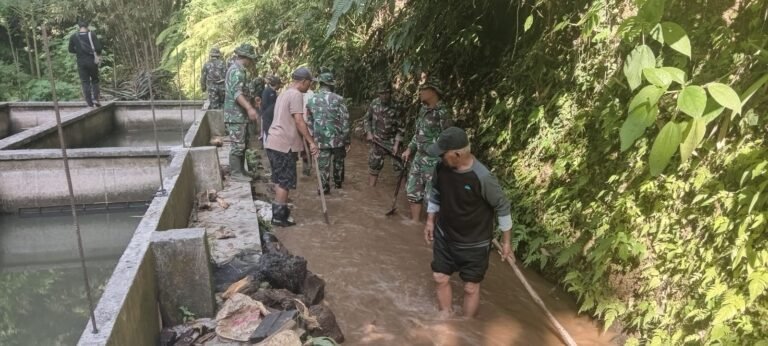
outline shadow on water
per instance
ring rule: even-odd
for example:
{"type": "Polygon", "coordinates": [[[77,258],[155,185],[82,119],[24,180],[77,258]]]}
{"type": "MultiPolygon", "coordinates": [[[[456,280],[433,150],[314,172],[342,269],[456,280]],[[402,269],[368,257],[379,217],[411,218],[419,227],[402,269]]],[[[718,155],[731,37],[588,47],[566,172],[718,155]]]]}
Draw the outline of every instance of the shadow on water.
{"type": "MultiPolygon", "coordinates": [[[[344,190],[333,190],[327,200],[331,224],[327,227],[323,221],[315,179],[301,176],[298,189],[291,196],[297,206],[293,213],[299,224],[291,228],[275,230],[278,237],[294,253],[307,258],[312,271],[323,276],[327,282],[326,300],[334,310],[350,345],[382,345],[391,344],[428,345],[562,345],[545,316],[534,303],[507,264],[494,253],[486,278],[481,287],[481,303],[479,316],[472,320],[456,319],[438,320],[430,266],[432,249],[424,244],[421,225],[411,224],[407,218],[408,207],[403,192],[399,197],[397,214],[390,217],[383,215],[390,209],[396,179],[388,161],[376,188],[367,187],[367,150],[362,143],[356,141],[347,159],[346,180],[344,190]]],[[[588,317],[578,315],[576,306],[572,299],[532,271],[525,271],[527,278],[554,314],[580,345],[610,345],[614,334],[600,332],[600,326],[588,317]]],[[[455,274],[452,282],[455,310],[460,311],[462,286],[455,274]]]]}

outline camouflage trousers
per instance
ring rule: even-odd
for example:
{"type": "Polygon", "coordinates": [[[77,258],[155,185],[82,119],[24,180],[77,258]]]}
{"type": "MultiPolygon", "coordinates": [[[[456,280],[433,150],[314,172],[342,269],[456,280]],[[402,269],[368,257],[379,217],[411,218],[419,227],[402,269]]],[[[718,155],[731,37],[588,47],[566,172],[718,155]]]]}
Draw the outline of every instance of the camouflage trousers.
{"type": "Polygon", "coordinates": [[[208,86],[207,88],[209,105],[208,109],[222,109],[224,101],[225,95],[225,91],[223,87],[215,86],[208,86]]]}
{"type": "Polygon", "coordinates": [[[331,172],[331,165],[333,169],[333,179],[337,189],[343,184],[345,172],[345,163],[346,151],[344,147],[339,148],[320,149],[318,159],[318,165],[317,169],[319,170],[321,177],[323,189],[328,191],[331,172]]]}
{"type": "Polygon", "coordinates": [[[440,160],[440,158],[430,156],[422,152],[417,152],[412,160],[411,167],[408,177],[406,187],[407,198],[410,203],[422,203],[429,190],[430,184],[436,165],[440,160]]]}
{"type": "MultiPolygon", "coordinates": [[[[385,159],[389,156],[392,160],[394,174],[397,175],[402,171],[403,165],[401,161],[391,157],[390,153],[390,152],[376,144],[372,143],[369,151],[368,160],[369,174],[371,175],[378,176],[383,168],[385,159]]],[[[394,143],[389,143],[385,142],[383,143],[389,150],[393,149],[394,143]]]]}
{"type": "Polygon", "coordinates": [[[233,155],[242,157],[244,154],[248,140],[247,122],[225,122],[225,127],[226,131],[231,143],[230,151],[230,155],[233,155]]]}

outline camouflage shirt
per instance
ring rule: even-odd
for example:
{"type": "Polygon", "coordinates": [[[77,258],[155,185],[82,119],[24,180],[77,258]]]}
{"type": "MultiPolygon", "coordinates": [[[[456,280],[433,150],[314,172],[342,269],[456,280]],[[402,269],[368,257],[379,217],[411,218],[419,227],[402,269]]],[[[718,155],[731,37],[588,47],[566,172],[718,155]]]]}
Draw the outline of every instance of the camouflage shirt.
{"type": "Polygon", "coordinates": [[[247,118],[246,110],[239,105],[236,100],[241,95],[247,95],[247,76],[246,69],[236,61],[229,66],[226,75],[225,88],[225,97],[223,109],[224,110],[225,122],[246,122],[247,118]]]}
{"type": "Polygon", "coordinates": [[[453,125],[452,114],[445,104],[440,100],[433,109],[425,105],[420,108],[419,115],[416,121],[414,135],[409,145],[409,149],[413,152],[424,152],[429,145],[435,142],[443,130],[453,125]]]}
{"type": "Polygon", "coordinates": [[[202,89],[204,92],[208,89],[212,89],[217,87],[222,88],[224,87],[225,78],[227,70],[226,63],[222,60],[217,58],[213,58],[205,64],[204,64],[201,75],[201,79],[200,81],[202,89]]]}
{"type": "Polygon", "coordinates": [[[307,101],[308,118],[310,126],[317,144],[320,149],[338,148],[351,144],[349,116],[343,97],[330,91],[329,89],[322,87],[307,101]]]}
{"type": "Polygon", "coordinates": [[[405,130],[402,115],[402,107],[391,101],[387,104],[383,103],[380,98],[376,98],[371,103],[364,117],[364,128],[366,133],[371,133],[375,139],[387,143],[394,143],[392,140],[402,142],[405,130]]]}

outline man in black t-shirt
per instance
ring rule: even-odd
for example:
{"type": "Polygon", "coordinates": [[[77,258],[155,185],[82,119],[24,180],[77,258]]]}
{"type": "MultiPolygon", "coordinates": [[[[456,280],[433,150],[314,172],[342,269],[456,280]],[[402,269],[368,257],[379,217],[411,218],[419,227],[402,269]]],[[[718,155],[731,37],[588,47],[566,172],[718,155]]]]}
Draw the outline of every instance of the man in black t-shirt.
{"type": "Polygon", "coordinates": [[[280,78],[276,76],[270,76],[267,80],[267,85],[264,89],[261,95],[261,126],[263,139],[265,143],[268,130],[272,123],[274,114],[274,106],[277,99],[277,90],[279,90],[282,84],[280,78]]]}
{"type": "Polygon", "coordinates": [[[97,58],[101,53],[103,48],[96,35],[89,30],[87,21],[82,20],[78,22],[79,31],[71,36],[69,42],[68,51],[76,55],[79,76],[81,81],[84,98],[89,107],[100,107],[101,105],[99,100],[100,96],[99,75],[97,58]]]}
{"type": "Polygon", "coordinates": [[[448,316],[452,313],[450,276],[457,271],[464,284],[463,314],[467,317],[472,317],[476,314],[479,303],[480,283],[483,279],[488,266],[494,227],[494,216],[503,235],[502,244],[502,255],[506,258],[511,254],[510,241],[510,230],[512,225],[509,202],[496,179],[485,166],[472,155],[467,135],[461,128],[449,127],[441,133],[436,142],[427,148],[427,154],[441,157],[442,161],[437,164],[431,183],[428,204],[428,218],[424,231],[427,244],[433,243],[433,260],[431,266],[436,284],[436,291],[441,314],[448,316]]]}

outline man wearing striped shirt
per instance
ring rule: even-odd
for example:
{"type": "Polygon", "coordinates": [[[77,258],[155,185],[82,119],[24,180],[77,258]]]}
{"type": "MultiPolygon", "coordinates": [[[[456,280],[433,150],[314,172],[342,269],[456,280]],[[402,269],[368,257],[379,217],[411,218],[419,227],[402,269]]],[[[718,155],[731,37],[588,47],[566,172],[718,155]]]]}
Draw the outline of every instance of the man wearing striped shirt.
{"type": "Polygon", "coordinates": [[[476,314],[479,304],[480,284],[488,268],[494,224],[494,214],[499,228],[502,232],[502,254],[505,258],[511,254],[510,239],[510,230],[512,225],[509,202],[496,179],[485,166],[472,155],[467,135],[461,128],[449,127],[441,133],[436,142],[427,148],[427,154],[441,157],[442,161],[437,164],[431,185],[428,203],[428,218],[424,233],[427,244],[433,243],[433,259],[431,266],[436,284],[436,292],[441,315],[448,316],[452,315],[450,276],[457,271],[464,284],[463,314],[467,317],[472,317],[476,314]]]}

